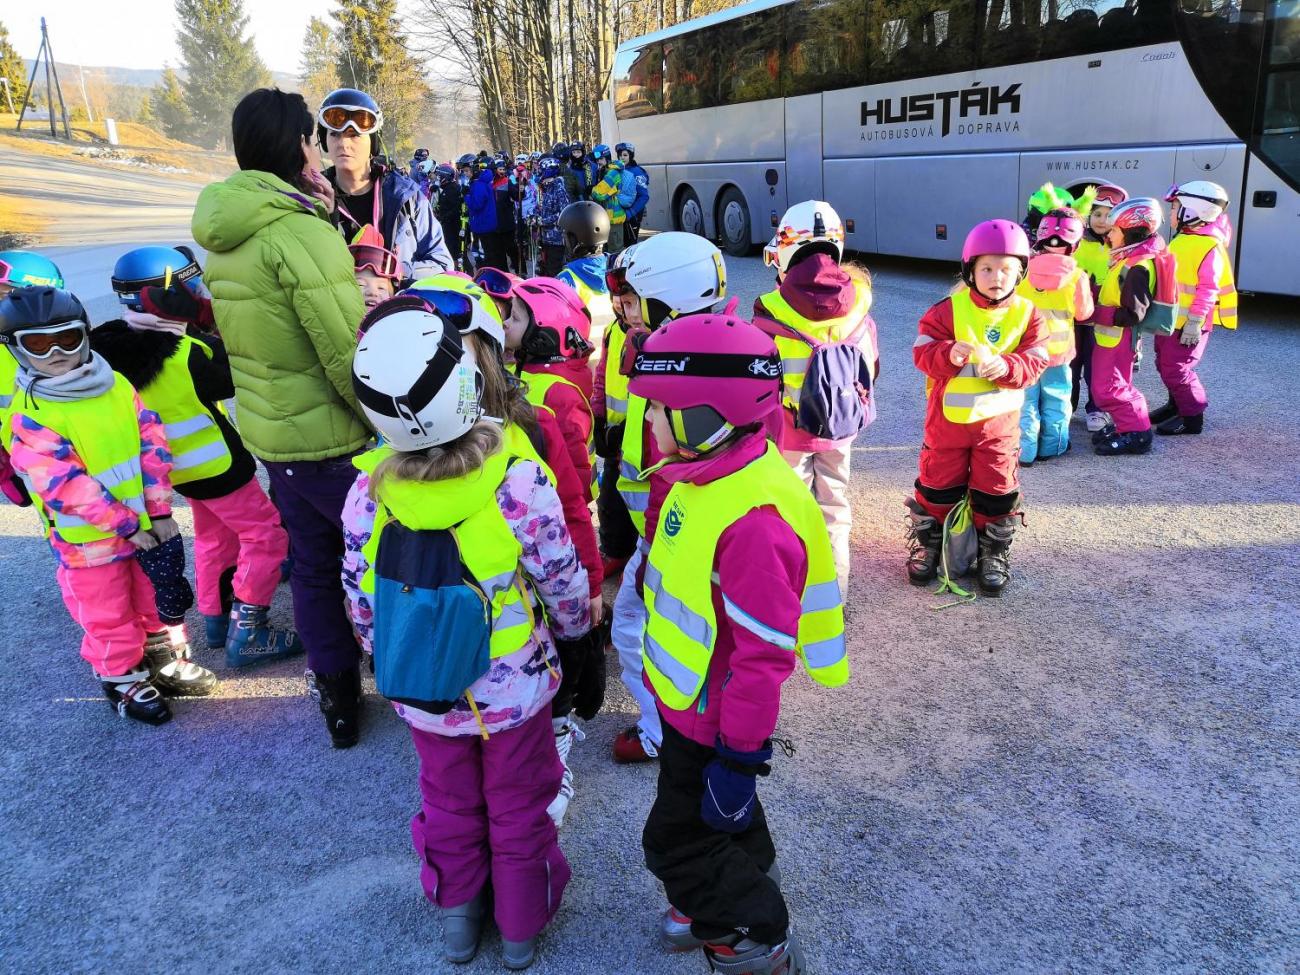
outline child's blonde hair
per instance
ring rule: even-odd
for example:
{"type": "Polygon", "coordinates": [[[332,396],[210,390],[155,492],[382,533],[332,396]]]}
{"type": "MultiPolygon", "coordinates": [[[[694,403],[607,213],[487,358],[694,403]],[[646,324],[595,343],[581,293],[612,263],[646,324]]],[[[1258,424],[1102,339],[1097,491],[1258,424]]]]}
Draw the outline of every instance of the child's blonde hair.
{"type": "Polygon", "coordinates": [[[868,269],[863,265],[854,261],[844,261],[840,266],[845,273],[857,283],[864,285],[867,289],[872,289],[872,278],[868,269]]]}
{"type": "Polygon", "coordinates": [[[470,332],[463,337],[474,355],[484,382],[480,403],[486,415],[500,418],[504,423],[516,425],[532,438],[538,427],[534,409],[527,399],[523,387],[508,377],[497,346],[477,332],[470,332]]]}
{"type": "Polygon", "coordinates": [[[480,419],[472,428],[455,440],[445,444],[416,451],[396,453],[382,461],[375,469],[369,485],[369,495],[374,500],[382,483],[389,479],[410,481],[433,482],[465,476],[481,468],[490,457],[501,449],[503,441],[501,428],[494,422],[480,419]]]}

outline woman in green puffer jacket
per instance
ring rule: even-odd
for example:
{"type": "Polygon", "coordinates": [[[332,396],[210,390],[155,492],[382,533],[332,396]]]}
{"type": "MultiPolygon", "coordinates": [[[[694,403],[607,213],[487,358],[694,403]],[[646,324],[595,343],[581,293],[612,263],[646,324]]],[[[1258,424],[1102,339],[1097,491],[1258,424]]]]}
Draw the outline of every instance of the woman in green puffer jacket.
{"type": "Polygon", "coordinates": [[[319,176],[320,156],[310,140],[315,123],[301,95],[260,88],[244,97],[233,112],[233,145],[240,172],[201,191],[192,222],[193,239],[209,252],[204,279],[212,295],[214,315],[231,360],[241,437],[267,469],[274,499],[290,539],[294,562],[291,580],[296,628],[307,650],[309,683],[314,687],[335,747],[348,747],[358,741],[360,705],[359,649],[345,613],[339,566],[344,549],[340,512],[356,474],[350,459],[373,437],[352,390],[351,365],[364,306],[346,244],[327,218],[332,206],[328,182],[319,176]]]}

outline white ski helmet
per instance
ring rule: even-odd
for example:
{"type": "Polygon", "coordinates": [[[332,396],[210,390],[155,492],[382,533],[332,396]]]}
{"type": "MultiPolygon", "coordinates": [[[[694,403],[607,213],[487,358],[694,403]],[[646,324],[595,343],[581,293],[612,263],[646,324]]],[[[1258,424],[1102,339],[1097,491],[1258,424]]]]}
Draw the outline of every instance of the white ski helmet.
{"type": "Polygon", "coordinates": [[[781,274],[785,274],[796,256],[808,248],[831,254],[837,262],[842,259],[845,235],[843,224],[838,214],[831,205],[823,201],[810,200],[799,203],[789,208],[781,219],[776,233],[764,250],[764,261],[767,266],[776,266],[781,274]]]}
{"type": "Polygon", "coordinates": [[[647,325],[653,328],[666,319],[707,310],[726,297],[726,275],[724,259],[718,248],[707,239],[692,233],[674,231],[655,234],[619,255],[614,266],[621,271],[624,280],[641,300],[642,314],[647,325]]]}
{"type": "Polygon", "coordinates": [[[449,319],[417,297],[395,298],[377,308],[363,320],[353,363],[353,388],[371,424],[387,443],[398,451],[416,451],[452,442],[472,428],[482,415],[480,402],[483,380],[471,351],[463,345],[459,331],[449,319]]]}
{"type": "Polygon", "coordinates": [[[1228,192],[1221,185],[1205,180],[1192,180],[1187,182],[1173,186],[1165,198],[1167,202],[1177,202],[1179,207],[1177,218],[1180,224],[1196,222],[1211,223],[1222,214],[1229,200],[1228,192]]]}

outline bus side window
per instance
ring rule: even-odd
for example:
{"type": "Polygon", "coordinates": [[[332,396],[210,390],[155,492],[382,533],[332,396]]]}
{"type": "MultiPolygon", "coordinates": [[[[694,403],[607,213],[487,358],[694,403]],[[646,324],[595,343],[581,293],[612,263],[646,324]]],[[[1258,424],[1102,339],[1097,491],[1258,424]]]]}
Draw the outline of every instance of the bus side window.
{"type": "Polygon", "coordinates": [[[663,80],[662,45],[654,44],[638,50],[621,52],[616,59],[614,70],[614,102],[616,118],[629,119],[659,114],[663,111],[663,80]]]}
{"type": "Polygon", "coordinates": [[[866,0],[808,0],[785,7],[785,46],[783,56],[783,89],[787,97],[855,86],[868,83],[866,0]]]}
{"type": "Polygon", "coordinates": [[[671,112],[713,107],[718,104],[717,68],[719,51],[716,41],[717,28],[706,28],[670,39],[664,42],[665,58],[664,94],[666,112],[671,112]]]}
{"type": "Polygon", "coordinates": [[[871,82],[893,81],[966,70],[974,68],[974,24],[969,3],[962,0],[923,0],[919,3],[905,5],[889,0],[873,0],[870,20],[871,62],[869,69],[871,82]]]}
{"type": "Polygon", "coordinates": [[[731,23],[724,23],[713,29],[715,49],[724,52],[726,63],[725,70],[719,72],[718,105],[725,105],[781,97],[781,69],[783,8],[775,8],[731,23]]]}

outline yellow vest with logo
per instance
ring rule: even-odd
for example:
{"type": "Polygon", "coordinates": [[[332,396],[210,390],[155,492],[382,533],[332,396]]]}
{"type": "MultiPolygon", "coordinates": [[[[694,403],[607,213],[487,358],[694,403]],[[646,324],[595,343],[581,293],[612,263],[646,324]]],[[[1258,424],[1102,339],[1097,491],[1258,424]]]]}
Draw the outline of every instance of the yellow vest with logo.
{"type": "Polygon", "coordinates": [[[1175,257],[1179,297],[1179,309],[1174,329],[1181,329],[1185,323],[1199,283],[1199,270],[1207,257],[1216,247],[1222,251],[1221,272],[1217,282],[1218,294],[1211,318],[1212,324],[1235,330],[1237,326],[1238,296],[1227,250],[1219,240],[1209,235],[1179,234],[1170,241],[1169,250],[1175,257]]]}
{"type": "Polygon", "coordinates": [[[1109,268],[1110,247],[1104,242],[1089,239],[1085,237],[1080,243],[1073,255],[1076,261],[1090,277],[1094,283],[1099,287],[1104,280],[1109,268]]]}
{"type": "MultiPolygon", "coordinates": [[[[790,305],[777,289],[762,296],[761,300],[764,307],[776,321],[791,327],[819,342],[843,341],[864,323],[872,304],[873,296],[870,288],[855,280],[855,299],[853,307],[845,315],[822,321],[813,321],[802,316],[790,305]]],[[[804,383],[809,362],[813,351],[809,344],[791,335],[779,334],[773,337],[783,364],[784,380],[783,406],[798,410],[799,394],[804,383]]],[[[860,344],[865,359],[869,366],[876,361],[876,350],[871,346],[869,329],[863,328],[860,344]]]]}
{"type": "MultiPolygon", "coordinates": [[[[594,423],[590,404],[579,386],[564,376],[548,372],[525,373],[524,388],[526,397],[533,406],[547,409],[545,402],[546,395],[555,384],[562,384],[572,387],[580,396],[588,414],[590,430],[586,444],[589,461],[594,471],[596,458],[594,442],[594,423]]],[[[591,496],[594,501],[596,495],[594,483],[591,487],[591,496]]]]}
{"type": "MultiPolygon", "coordinates": [[[[829,688],[846,684],[850,674],[844,634],[843,609],[831,547],[822,513],[809,491],[771,442],[762,456],[741,470],[708,484],[676,483],[664,503],[664,519],[652,544],[645,574],[646,605],[649,611],[643,654],[645,671],[661,702],[679,712],[691,706],[705,686],[717,635],[712,589],[714,557],[720,536],[734,523],[754,508],[772,504],[803,542],[808,560],[808,573],[801,599],[803,609],[796,638],[784,637],[815,680],[829,688]]],[[[772,631],[769,641],[779,645],[784,635],[772,631]]]]}
{"type": "MultiPolygon", "coordinates": [[[[369,566],[360,586],[364,592],[374,593],[373,567],[378,555],[383,529],[393,519],[412,531],[446,528],[456,539],[463,562],[491,608],[490,656],[494,659],[512,654],[525,646],[533,634],[537,619],[535,599],[518,561],[523,549],[505,519],[496,501],[496,488],[504,479],[511,464],[520,458],[507,447],[488,458],[481,470],[456,478],[433,482],[386,480],[379,486],[373,530],[362,552],[369,566]],[[441,508],[481,489],[483,479],[493,485],[482,507],[449,529],[435,517],[441,508]]],[[[371,475],[380,463],[395,452],[390,447],[381,447],[357,457],[353,463],[360,470],[371,475]]],[[[435,635],[430,633],[431,653],[435,635]]]]}
{"type": "Polygon", "coordinates": [[[628,408],[622,445],[617,490],[624,502],[634,526],[641,537],[645,538],[647,513],[649,505],[650,485],[648,478],[643,479],[643,474],[647,466],[644,448],[644,425],[647,402],[644,398],[629,394],[628,408]]]}
{"type": "Polygon", "coordinates": [[[1078,265],[1061,288],[1045,291],[1034,288],[1027,275],[1021,282],[1017,289],[1018,294],[1029,300],[1045,316],[1049,329],[1047,350],[1049,357],[1056,358],[1067,355],[1073,346],[1074,324],[1077,314],[1075,303],[1079,278],[1086,272],[1078,265]]]}
{"type": "Polygon", "coordinates": [[[213,355],[209,346],[183,335],[179,347],[165,362],[160,373],[146,388],[139,391],[143,403],[161,417],[172,458],[171,480],[174,486],[221,475],[230,469],[232,456],[214,416],[203,404],[196,393],[188,366],[189,355],[196,346],[210,359],[213,355]]]}
{"type": "MultiPolygon", "coordinates": [[[[104,394],[85,400],[62,402],[40,399],[38,408],[27,412],[16,398],[4,419],[6,444],[10,442],[13,416],[24,413],[70,442],[90,475],[117,501],[129,507],[139,518],[141,530],[148,530],[152,524],[145,507],[139,421],[134,404],[135,390],[124,377],[115,373],[113,386],[104,394]]],[[[30,491],[43,520],[47,536],[52,534],[66,543],[83,544],[113,538],[114,533],[102,531],[79,517],[48,509],[35,491],[30,491]]]]}
{"type": "Polygon", "coordinates": [[[605,338],[604,351],[601,367],[604,371],[605,383],[605,413],[607,426],[614,426],[626,422],[628,411],[628,396],[629,378],[620,372],[626,333],[620,325],[614,325],[607,330],[605,338]]]}
{"type": "MultiPolygon", "coordinates": [[[[1120,307],[1121,303],[1123,281],[1131,269],[1122,260],[1109,268],[1098,295],[1098,304],[1114,308],[1120,307]]],[[[1095,342],[1103,348],[1116,348],[1126,332],[1123,326],[1098,324],[1094,325],[1095,342]]],[[[1145,268],[1153,294],[1156,287],[1156,270],[1153,260],[1147,259],[1132,266],[1145,268]]]]}
{"type": "MultiPolygon", "coordinates": [[[[1016,348],[1027,329],[1035,307],[1027,298],[1017,295],[1003,307],[986,309],[975,306],[968,289],[962,288],[951,296],[955,340],[975,345],[979,357],[1004,354],[1016,348]]],[[[976,362],[973,357],[955,377],[949,380],[943,394],[943,415],[951,423],[970,424],[1019,410],[1024,400],[1024,390],[1003,388],[975,373],[976,362]]]]}

